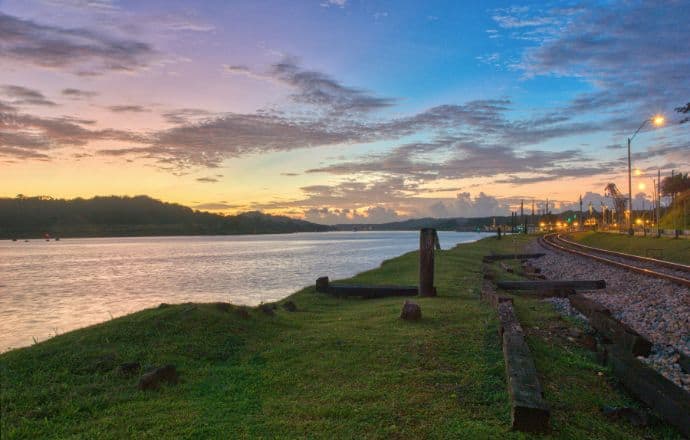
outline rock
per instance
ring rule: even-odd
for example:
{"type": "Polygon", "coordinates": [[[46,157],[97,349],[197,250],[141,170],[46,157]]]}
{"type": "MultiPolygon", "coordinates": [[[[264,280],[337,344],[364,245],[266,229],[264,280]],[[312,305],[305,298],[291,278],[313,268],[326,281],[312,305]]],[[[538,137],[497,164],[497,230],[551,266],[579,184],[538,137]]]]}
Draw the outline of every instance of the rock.
{"type": "Polygon", "coordinates": [[[163,382],[173,385],[179,383],[179,378],[175,365],[167,365],[144,374],[140,378],[138,385],[139,390],[150,390],[159,388],[160,384],[163,382]]]}
{"type": "Polygon", "coordinates": [[[275,314],[275,312],[273,306],[269,304],[261,304],[260,306],[259,304],[259,309],[265,314],[270,316],[274,316],[275,314]]]}
{"type": "Polygon", "coordinates": [[[284,309],[289,312],[295,312],[297,311],[297,307],[295,303],[294,302],[290,300],[291,301],[287,301],[282,304],[283,309],[284,309]]]}
{"type": "Polygon", "coordinates": [[[119,366],[118,369],[119,374],[123,375],[124,376],[131,376],[139,372],[141,368],[141,366],[139,362],[127,362],[129,363],[124,363],[119,366]]]}
{"type": "Polygon", "coordinates": [[[421,307],[417,304],[406,300],[402,307],[402,311],[400,317],[405,320],[419,320],[422,316],[421,311],[421,307]]]}
{"type": "Polygon", "coordinates": [[[625,419],[634,426],[641,427],[649,426],[650,422],[649,414],[645,411],[639,409],[628,407],[618,407],[602,406],[601,411],[608,419],[613,420],[625,419]]]}

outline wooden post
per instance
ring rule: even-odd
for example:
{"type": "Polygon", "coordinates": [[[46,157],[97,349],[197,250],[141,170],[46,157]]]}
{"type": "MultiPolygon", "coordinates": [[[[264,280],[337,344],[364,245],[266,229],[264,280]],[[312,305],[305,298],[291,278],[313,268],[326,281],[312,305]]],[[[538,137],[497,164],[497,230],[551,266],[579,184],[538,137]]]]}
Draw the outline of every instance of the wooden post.
{"type": "Polygon", "coordinates": [[[419,281],[419,294],[422,296],[437,296],[434,287],[434,250],[436,242],[436,238],[437,234],[435,229],[431,228],[424,228],[420,230],[419,281]]]}

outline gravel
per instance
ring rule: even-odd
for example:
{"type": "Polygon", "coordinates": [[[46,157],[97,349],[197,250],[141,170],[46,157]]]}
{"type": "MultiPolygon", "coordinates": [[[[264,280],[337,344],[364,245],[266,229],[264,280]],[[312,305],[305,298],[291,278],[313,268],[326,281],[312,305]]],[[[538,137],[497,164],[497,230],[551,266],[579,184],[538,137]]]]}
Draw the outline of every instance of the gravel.
{"type": "MultiPolygon", "coordinates": [[[[603,290],[581,292],[611,310],[614,317],[627,324],[653,343],[652,353],[649,357],[641,359],[678,385],[690,391],[690,375],[683,373],[678,363],[679,351],[690,357],[690,289],[665,280],[649,277],[597,262],[583,257],[545,248],[537,243],[533,243],[529,252],[544,252],[546,256],[530,261],[549,279],[605,279],[608,287],[603,290]]],[[[553,301],[558,309],[565,309],[561,301],[553,301]]]]}

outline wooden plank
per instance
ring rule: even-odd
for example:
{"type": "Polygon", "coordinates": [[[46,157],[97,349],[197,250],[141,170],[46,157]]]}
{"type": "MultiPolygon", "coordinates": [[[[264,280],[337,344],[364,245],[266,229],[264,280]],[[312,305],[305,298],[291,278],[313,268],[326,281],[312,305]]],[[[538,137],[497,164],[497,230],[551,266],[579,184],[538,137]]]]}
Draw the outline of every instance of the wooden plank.
{"type": "Polygon", "coordinates": [[[536,290],[559,289],[593,290],[599,289],[603,289],[607,286],[605,280],[545,280],[541,281],[537,280],[531,280],[529,281],[501,281],[497,282],[497,287],[506,290],[536,290]]]}
{"type": "Polygon", "coordinates": [[[504,296],[498,295],[493,288],[489,281],[485,280],[482,287],[481,294],[481,299],[486,302],[492,305],[493,308],[497,308],[498,305],[503,302],[513,302],[512,298],[504,296]]]}
{"type": "Polygon", "coordinates": [[[690,393],[679,387],[656,371],[643,363],[626,351],[614,345],[607,345],[608,362],[614,372],[629,391],[659,414],[662,418],[675,427],[685,436],[690,438],[690,393]]]}
{"type": "Polygon", "coordinates": [[[530,253],[526,254],[496,254],[488,255],[483,257],[483,262],[492,262],[500,260],[519,259],[526,259],[539,258],[545,255],[544,253],[530,253]]]}
{"type": "Polygon", "coordinates": [[[588,318],[590,325],[608,339],[619,346],[622,350],[635,356],[649,356],[652,348],[652,343],[626,324],[614,318],[611,314],[609,310],[594,301],[579,294],[570,297],[571,305],[588,318]]]}
{"type": "Polygon", "coordinates": [[[528,432],[546,432],[549,428],[550,409],[543,398],[543,394],[531,353],[524,338],[522,329],[514,312],[512,302],[504,302],[499,304],[497,308],[501,321],[503,350],[506,369],[507,381],[511,404],[511,411],[512,429],[528,432]]]}
{"type": "Polygon", "coordinates": [[[350,297],[360,297],[368,299],[396,296],[417,296],[418,292],[418,288],[415,286],[405,286],[383,285],[379,286],[359,285],[352,285],[330,284],[328,287],[326,292],[337,296],[350,297]]]}
{"type": "Polygon", "coordinates": [[[485,280],[482,285],[481,298],[491,304],[497,311],[500,321],[499,332],[502,342],[508,388],[511,404],[511,423],[513,429],[528,432],[547,432],[549,428],[550,409],[544,400],[536,369],[517,317],[514,311],[512,298],[498,295],[490,281],[485,280]]]}
{"type": "Polygon", "coordinates": [[[567,288],[540,288],[542,289],[530,290],[519,290],[511,291],[511,293],[516,295],[532,297],[541,298],[549,298],[554,297],[563,298],[567,298],[571,295],[576,293],[575,289],[567,288]]]}

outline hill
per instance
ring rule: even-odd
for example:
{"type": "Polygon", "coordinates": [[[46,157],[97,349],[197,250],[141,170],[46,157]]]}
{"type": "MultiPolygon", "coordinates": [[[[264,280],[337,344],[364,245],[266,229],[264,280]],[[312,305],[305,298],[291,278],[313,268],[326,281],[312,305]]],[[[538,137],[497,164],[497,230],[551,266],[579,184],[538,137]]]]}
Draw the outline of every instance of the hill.
{"type": "Polygon", "coordinates": [[[282,216],[276,216],[255,212],[249,212],[237,215],[222,215],[198,211],[178,204],[162,202],[146,196],[126,197],[109,196],[86,199],[79,198],[70,200],[35,197],[0,198],[0,238],[25,238],[40,237],[47,233],[56,237],[133,236],[257,234],[329,231],[331,227],[282,216]]]}

